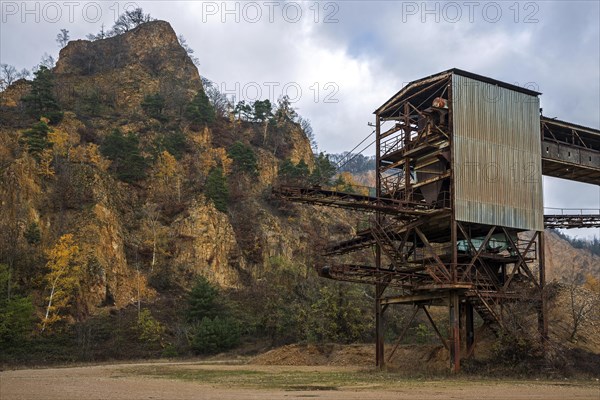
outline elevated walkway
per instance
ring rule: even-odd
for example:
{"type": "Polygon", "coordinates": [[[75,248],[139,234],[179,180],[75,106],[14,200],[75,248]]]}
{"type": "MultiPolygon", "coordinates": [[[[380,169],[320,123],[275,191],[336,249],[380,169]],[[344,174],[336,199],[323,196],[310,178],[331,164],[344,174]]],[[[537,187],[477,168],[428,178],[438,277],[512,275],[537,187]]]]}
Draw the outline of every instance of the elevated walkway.
{"type": "Polygon", "coordinates": [[[542,174],[549,176],[591,184],[600,185],[600,131],[592,128],[585,127],[571,123],[541,116],[542,152],[542,174]]]}

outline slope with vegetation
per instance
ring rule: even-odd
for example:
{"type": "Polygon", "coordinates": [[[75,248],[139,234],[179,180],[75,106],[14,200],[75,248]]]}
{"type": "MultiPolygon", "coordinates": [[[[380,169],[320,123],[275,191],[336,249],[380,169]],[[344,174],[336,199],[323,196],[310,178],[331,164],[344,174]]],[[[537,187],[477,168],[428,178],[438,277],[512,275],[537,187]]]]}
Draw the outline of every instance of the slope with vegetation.
{"type": "Polygon", "coordinates": [[[189,52],[168,23],[140,13],[125,19],[109,33],[65,43],[55,67],[39,66],[32,80],[19,79],[0,92],[1,205],[0,274],[2,289],[0,338],[3,360],[88,359],[166,354],[211,353],[232,347],[241,340],[274,344],[305,340],[368,340],[371,333],[364,288],[343,289],[337,284],[320,285],[311,270],[321,238],[352,233],[342,213],[284,205],[271,199],[270,186],[282,179],[298,179],[316,184],[328,181],[335,172],[326,155],[313,156],[308,121],[299,117],[286,97],[273,104],[269,100],[232,104],[198,73],[189,52]]]}

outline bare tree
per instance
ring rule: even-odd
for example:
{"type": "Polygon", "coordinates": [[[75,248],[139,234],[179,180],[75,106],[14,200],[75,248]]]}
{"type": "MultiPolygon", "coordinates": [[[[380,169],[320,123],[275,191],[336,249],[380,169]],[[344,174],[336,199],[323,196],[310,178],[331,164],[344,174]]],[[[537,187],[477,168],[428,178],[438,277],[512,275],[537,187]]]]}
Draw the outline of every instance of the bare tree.
{"type": "Polygon", "coordinates": [[[582,325],[588,320],[596,305],[594,301],[596,299],[593,295],[593,285],[589,284],[590,280],[584,284],[581,283],[586,280],[581,273],[577,273],[573,268],[570,274],[567,278],[566,286],[568,291],[568,301],[569,311],[571,315],[572,322],[570,328],[569,341],[575,341],[582,325]]]}
{"type": "Polygon", "coordinates": [[[204,77],[201,77],[203,87],[206,94],[211,104],[214,108],[217,114],[223,117],[228,116],[229,111],[232,107],[226,95],[221,92],[216,84],[210,80],[204,77]]]}
{"type": "Polygon", "coordinates": [[[146,225],[149,230],[151,234],[152,250],[152,257],[150,270],[152,273],[157,262],[158,241],[161,232],[160,215],[160,211],[157,205],[149,203],[144,206],[143,211],[146,218],[146,225]]]}
{"type": "Polygon", "coordinates": [[[109,38],[109,32],[105,31],[105,26],[103,23],[101,26],[100,32],[94,35],[95,34],[90,34],[86,35],[86,38],[91,41],[93,41],[107,38],[108,36],[109,38]]]}
{"type": "Polygon", "coordinates": [[[148,14],[144,14],[143,10],[138,7],[137,9],[125,11],[118,19],[115,23],[113,27],[113,34],[118,35],[128,31],[144,23],[152,21],[154,19],[148,14]]]}
{"type": "Polygon", "coordinates": [[[23,68],[19,73],[18,79],[26,79],[30,77],[31,76],[31,72],[25,68],[23,68]]]}
{"type": "Polygon", "coordinates": [[[54,68],[56,61],[53,56],[48,54],[49,53],[44,53],[42,57],[41,58],[40,63],[36,65],[31,69],[34,73],[38,71],[41,66],[45,67],[50,70],[54,68]]]}
{"type": "Polygon", "coordinates": [[[56,40],[58,44],[61,49],[65,47],[68,43],[70,38],[69,31],[66,29],[61,29],[59,33],[57,35],[56,40]]]}
{"type": "Polygon", "coordinates": [[[200,67],[200,62],[198,58],[194,55],[194,51],[189,45],[183,35],[179,34],[178,37],[179,44],[182,46],[188,55],[188,56],[192,61],[196,67],[200,67]]]}
{"type": "Polygon", "coordinates": [[[309,119],[306,119],[300,116],[298,118],[298,122],[300,125],[302,130],[308,139],[312,150],[314,154],[318,153],[318,145],[315,137],[314,132],[309,119]]]}
{"type": "Polygon", "coordinates": [[[19,79],[19,74],[14,66],[6,64],[0,64],[0,90],[4,90],[18,79],[19,79]]]}

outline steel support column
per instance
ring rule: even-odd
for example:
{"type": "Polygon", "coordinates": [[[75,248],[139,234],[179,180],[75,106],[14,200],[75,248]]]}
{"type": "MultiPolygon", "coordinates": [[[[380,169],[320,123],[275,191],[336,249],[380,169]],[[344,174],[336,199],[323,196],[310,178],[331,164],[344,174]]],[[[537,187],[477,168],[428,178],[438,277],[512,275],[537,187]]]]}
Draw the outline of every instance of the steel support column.
{"type": "Polygon", "coordinates": [[[382,304],[382,295],[384,289],[380,283],[376,283],[376,297],[375,301],[376,315],[376,322],[375,320],[376,328],[376,364],[379,369],[384,368],[385,364],[384,349],[384,321],[383,317],[384,311],[382,304]]]}
{"type": "Polygon", "coordinates": [[[472,354],[474,342],[475,341],[474,332],[474,318],[473,307],[470,302],[466,302],[464,306],[465,320],[465,335],[467,355],[471,355],[472,354]]]}
{"type": "Polygon", "coordinates": [[[545,344],[548,338],[547,304],[545,284],[545,240],[544,235],[546,234],[542,231],[538,233],[538,251],[539,273],[540,299],[540,305],[538,313],[538,328],[541,338],[543,344],[545,344]]]}
{"type": "Polygon", "coordinates": [[[452,338],[450,351],[451,371],[455,373],[460,371],[460,352],[461,348],[460,337],[460,326],[459,322],[460,318],[459,301],[459,293],[456,291],[451,291],[449,297],[449,310],[450,330],[452,338]]]}

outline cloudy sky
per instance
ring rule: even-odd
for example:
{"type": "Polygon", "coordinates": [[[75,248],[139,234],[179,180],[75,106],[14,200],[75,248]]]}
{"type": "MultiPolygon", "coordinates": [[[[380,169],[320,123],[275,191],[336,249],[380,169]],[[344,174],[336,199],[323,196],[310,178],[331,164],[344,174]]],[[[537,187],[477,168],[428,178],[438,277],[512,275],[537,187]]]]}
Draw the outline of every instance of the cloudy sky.
{"type": "MultiPolygon", "coordinates": [[[[45,52],[57,56],[59,50],[55,38],[60,28],[68,29],[73,39],[98,32],[103,24],[109,29],[123,9],[139,6],[156,18],[169,21],[178,34],[183,34],[200,61],[200,73],[213,81],[237,100],[276,99],[283,94],[288,95],[301,115],[311,120],[321,151],[336,152],[350,150],[373,130],[366,123],[374,121],[372,111],[410,81],[455,67],[540,91],[544,114],[596,128],[600,126],[600,1],[485,2],[481,1],[449,2],[375,1],[184,1],[117,2],[113,1],[72,1],[40,2],[1,1],[0,62],[31,69],[45,52]]],[[[600,208],[600,187],[544,178],[546,207],[600,208]]],[[[600,235],[600,230],[570,231],[578,235],[600,235]]],[[[374,154],[373,148],[364,150],[366,154],[374,154]]]]}

